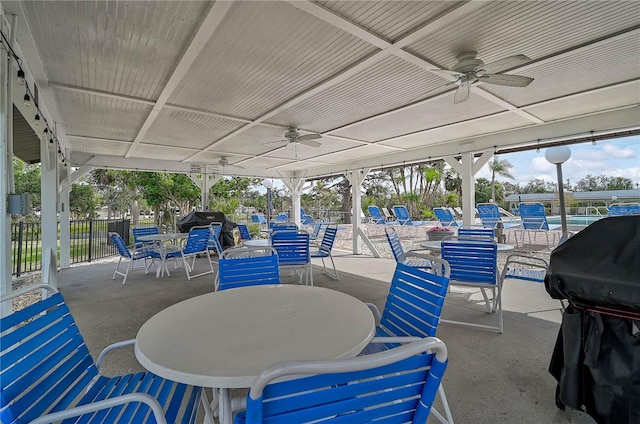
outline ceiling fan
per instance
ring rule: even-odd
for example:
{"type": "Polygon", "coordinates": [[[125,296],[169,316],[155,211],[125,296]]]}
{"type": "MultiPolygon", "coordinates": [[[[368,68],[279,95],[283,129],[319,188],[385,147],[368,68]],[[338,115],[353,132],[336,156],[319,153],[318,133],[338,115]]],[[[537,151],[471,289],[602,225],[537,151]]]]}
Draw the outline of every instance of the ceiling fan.
{"type": "Polygon", "coordinates": [[[322,138],[322,135],[317,133],[302,135],[301,136],[297,127],[290,126],[284,135],[285,139],[276,141],[274,142],[285,142],[296,145],[299,143],[312,147],[320,147],[321,143],[313,140],[322,138]]]}
{"type": "MultiPolygon", "coordinates": [[[[221,156],[220,161],[219,159],[218,164],[222,166],[223,173],[225,167],[230,165],[230,163],[227,156],[221,156]]],[[[245,169],[241,166],[235,165],[231,165],[236,168],[245,169]]]]}
{"type": "Polygon", "coordinates": [[[531,59],[522,54],[506,57],[490,63],[486,64],[481,60],[476,58],[478,52],[472,51],[467,51],[456,56],[457,62],[450,70],[442,69],[433,69],[430,71],[450,81],[447,85],[457,84],[458,88],[455,93],[454,98],[454,104],[463,102],[467,100],[470,93],[471,85],[477,82],[482,82],[499,85],[518,87],[527,87],[533,80],[533,78],[518,75],[504,74],[497,73],[521,65],[530,61],[531,59]]]}

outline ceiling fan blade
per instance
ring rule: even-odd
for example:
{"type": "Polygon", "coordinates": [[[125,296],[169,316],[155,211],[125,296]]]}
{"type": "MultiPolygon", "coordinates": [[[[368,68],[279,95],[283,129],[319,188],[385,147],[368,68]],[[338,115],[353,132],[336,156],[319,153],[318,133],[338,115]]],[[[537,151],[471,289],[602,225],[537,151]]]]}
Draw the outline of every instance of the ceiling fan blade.
{"type": "Polygon", "coordinates": [[[321,134],[313,133],[315,134],[311,134],[303,135],[298,137],[298,141],[302,142],[302,141],[318,139],[322,138],[322,136],[321,134]]]}
{"type": "Polygon", "coordinates": [[[452,82],[458,81],[464,74],[459,72],[447,70],[445,69],[430,69],[429,71],[448,80],[452,82]]]}
{"type": "Polygon", "coordinates": [[[309,139],[303,139],[301,136],[298,141],[299,143],[312,147],[317,147],[321,146],[321,143],[319,142],[313,141],[309,139]]]}
{"type": "Polygon", "coordinates": [[[464,81],[458,88],[455,93],[454,100],[454,104],[457,104],[465,101],[468,99],[470,92],[471,82],[469,81],[464,81]]]}
{"type": "Polygon", "coordinates": [[[522,65],[531,61],[531,59],[524,54],[517,55],[506,57],[487,64],[482,68],[486,74],[501,72],[505,70],[510,69],[522,65]]]}
{"type": "Polygon", "coordinates": [[[484,82],[498,85],[518,87],[526,87],[535,79],[528,77],[516,75],[501,74],[486,74],[479,77],[479,80],[484,82]]]}

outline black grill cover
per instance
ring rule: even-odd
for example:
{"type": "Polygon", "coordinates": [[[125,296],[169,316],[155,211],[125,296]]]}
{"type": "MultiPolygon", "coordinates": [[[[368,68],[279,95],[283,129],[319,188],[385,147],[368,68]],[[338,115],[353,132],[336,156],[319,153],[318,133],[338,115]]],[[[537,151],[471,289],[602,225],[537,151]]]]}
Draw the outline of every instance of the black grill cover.
{"type": "Polygon", "coordinates": [[[232,247],[235,245],[233,234],[233,229],[237,227],[237,223],[228,220],[223,212],[211,211],[206,211],[202,212],[194,211],[182,218],[177,225],[180,232],[188,232],[193,226],[204,226],[209,225],[213,222],[218,222],[222,224],[221,236],[219,240],[223,248],[232,247]]]}
{"type": "Polygon", "coordinates": [[[545,282],[546,290],[553,298],[573,300],[593,305],[636,311],[640,309],[640,214],[630,216],[608,217],[595,222],[556,248],[551,254],[549,268],[545,282]]]}
{"type": "Polygon", "coordinates": [[[640,424],[640,216],[607,217],[596,222],[565,242],[552,252],[545,284],[548,294],[557,299],[569,299],[570,304],[563,314],[562,323],[550,364],[549,370],[559,383],[556,398],[559,407],[567,406],[573,409],[584,409],[598,424],[640,424]]]}

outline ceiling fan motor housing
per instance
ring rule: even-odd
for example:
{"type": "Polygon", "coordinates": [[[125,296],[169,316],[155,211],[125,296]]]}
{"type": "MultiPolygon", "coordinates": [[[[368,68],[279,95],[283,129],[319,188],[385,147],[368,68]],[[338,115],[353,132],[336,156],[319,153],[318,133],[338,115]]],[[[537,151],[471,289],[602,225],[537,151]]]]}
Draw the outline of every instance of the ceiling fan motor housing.
{"type": "Polygon", "coordinates": [[[297,129],[298,128],[292,127],[291,126],[285,134],[285,137],[290,140],[295,140],[297,139],[299,135],[297,129]]]}
{"type": "Polygon", "coordinates": [[[484,62],[480,59],[476,59],[477,52],[465,52],[460,54],[455,58],[459,61],[450,69],[453,71],[467,74],[465,73],[473,72],[480,69],[484,66],[484,62]]]}

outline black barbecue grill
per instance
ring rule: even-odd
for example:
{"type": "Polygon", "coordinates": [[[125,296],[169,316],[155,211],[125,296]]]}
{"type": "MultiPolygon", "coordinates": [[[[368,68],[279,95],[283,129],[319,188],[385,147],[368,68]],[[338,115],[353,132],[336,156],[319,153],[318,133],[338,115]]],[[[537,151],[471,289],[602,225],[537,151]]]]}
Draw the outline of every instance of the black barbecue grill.
{"type": "Polygon", "coordinates": [[[640,215],[603,218],[595,222],[555,249],[551,255],[545,285],[548,293],[555,299],[566,299],[570,303],[564,312],[561,326],[549,369],[558,382],[556,401],[559,407],[583,410],[598,423],[633,424],[640,423],[640,215]]]}

